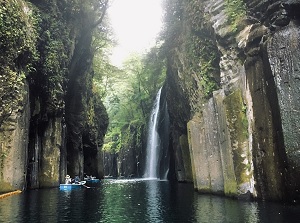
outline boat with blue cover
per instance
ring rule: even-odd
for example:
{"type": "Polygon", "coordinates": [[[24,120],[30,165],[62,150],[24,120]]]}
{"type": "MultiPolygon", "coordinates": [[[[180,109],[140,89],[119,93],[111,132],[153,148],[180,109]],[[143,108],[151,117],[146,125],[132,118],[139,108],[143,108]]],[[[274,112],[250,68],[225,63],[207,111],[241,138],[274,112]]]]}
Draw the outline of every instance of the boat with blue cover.
{"type": "Polygon", "coordinates": [[[76,189],[84,187],[88,188],[87,187],[86,185],[85,187],[86,181],[80,181],[78,176],[75,176],[75,178],[73,181],[72,178],[68,175],[67,174],[65,178],[65,182],[64,184],[60,184],[60,190],[69,190],[76,189]]]}
{"type": "Polygon", "coordinates": [[[84,181],[82,181],[78,183],[64,184],[60,184],[60,190],[67,190],[78,189],[83,187],[87,187],[85,185],[86,182],[84,181]]]}

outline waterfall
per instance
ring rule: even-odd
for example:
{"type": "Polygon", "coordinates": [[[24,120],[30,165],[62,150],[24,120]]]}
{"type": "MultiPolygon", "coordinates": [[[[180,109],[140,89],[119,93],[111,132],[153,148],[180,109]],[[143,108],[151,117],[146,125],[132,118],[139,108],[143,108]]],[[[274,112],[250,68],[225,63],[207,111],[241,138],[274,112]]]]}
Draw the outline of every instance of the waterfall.
{"type": "Polygon", "coordinates": [[[149,123],[149,128],[147,142],[147,149],[146,164],[146,168],[144,176],[146,178],[158,178],[159,162],[159,152],[160,140],[158,132],[158,123],[160,104],[161,89],[160,89],[157,94],[153,107],[150,118],[149,123]]]}

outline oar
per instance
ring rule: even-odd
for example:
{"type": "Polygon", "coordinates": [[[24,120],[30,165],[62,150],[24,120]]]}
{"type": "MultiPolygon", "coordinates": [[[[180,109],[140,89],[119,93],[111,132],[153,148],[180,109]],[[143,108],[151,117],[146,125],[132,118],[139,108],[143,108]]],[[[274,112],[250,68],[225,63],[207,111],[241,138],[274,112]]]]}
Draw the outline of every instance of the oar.
{"type": "Polygon", "coordinates": [[[82,186],[84,186],[86,188],[92,188],[87,186],[83,184],[82,184],[82,186]]]}

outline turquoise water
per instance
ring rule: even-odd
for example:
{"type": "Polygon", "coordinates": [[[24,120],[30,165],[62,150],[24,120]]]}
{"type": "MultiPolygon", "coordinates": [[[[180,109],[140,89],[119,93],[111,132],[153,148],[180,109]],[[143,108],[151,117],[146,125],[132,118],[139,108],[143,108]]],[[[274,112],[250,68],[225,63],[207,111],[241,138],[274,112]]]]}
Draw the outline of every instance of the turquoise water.
{"type": "Polygon", "coordinates": [[[300,222],[300,206],[283,205],[277,203],[255,202],[248,202],[230,199],[222,197],[205,195],[201,195],[195,192],[191,184],[176,184],[172,185],[168,181],[132,180],[105,180],[99,187],[90,189],[84,188],[68,191],[61,191],[57,188],[26,191],[20,195],[16,195],[0,200],[0,222],[28,222],[32,223],[41,222],[105,222],[109,223],[114,222],[137,223],[152,222],[156,223],[163,222],[200,222],[207,223],[239,222],[243,223],[264,222],[300,222]]]}

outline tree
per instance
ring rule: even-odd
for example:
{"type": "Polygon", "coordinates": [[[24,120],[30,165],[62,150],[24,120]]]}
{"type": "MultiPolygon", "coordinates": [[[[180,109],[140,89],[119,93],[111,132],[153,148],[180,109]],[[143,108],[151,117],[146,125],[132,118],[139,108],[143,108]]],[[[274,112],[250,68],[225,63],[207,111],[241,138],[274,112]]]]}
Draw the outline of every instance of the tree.
{"type": "Polygon", "coordinates": [[[112,148],[112,151],[117,152],[121,149],[124,142],[121,142],[123,134],[126,134],[129,126],[134,126],[135,129],[140,129],[140,126],[147,124],[153,101],[158,90],[161,86],[165,77],[165,67],[164,60],[160,59],[159,48],[152,48],[147,55],[143,55],[133,54],[124,64],[124,68],[111,73],[111,76],[107,76],[103,79],[102,86],[106,89],[105,102],[111,122],[109,128],[107,136],[112,139],[116,132],[121,136],[113,144],[108,139],[108,143],[113,147],[106,146],[106,149],[112,148]],[[118,147],[111,145],[119,145],[118,147]]]}

